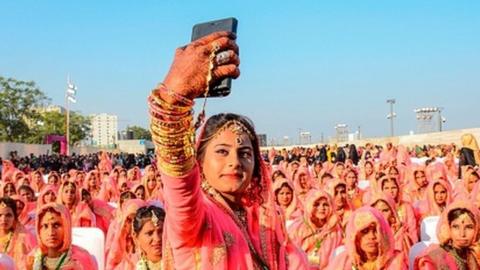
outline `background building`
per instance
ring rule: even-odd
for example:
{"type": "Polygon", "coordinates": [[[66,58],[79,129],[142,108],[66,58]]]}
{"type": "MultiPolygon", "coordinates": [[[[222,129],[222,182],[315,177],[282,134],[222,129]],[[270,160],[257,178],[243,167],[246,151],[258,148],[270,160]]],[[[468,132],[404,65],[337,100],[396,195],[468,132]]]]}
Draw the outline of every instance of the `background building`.
{"type": "Polygon", "coordinates": [[[92,145],[99,146],[113,146],[117,143],[118,125],[118,117],[115,115],[111,115],[104,113],[98,114],[91,115],[91,121],[92,141],[92,145]]]}

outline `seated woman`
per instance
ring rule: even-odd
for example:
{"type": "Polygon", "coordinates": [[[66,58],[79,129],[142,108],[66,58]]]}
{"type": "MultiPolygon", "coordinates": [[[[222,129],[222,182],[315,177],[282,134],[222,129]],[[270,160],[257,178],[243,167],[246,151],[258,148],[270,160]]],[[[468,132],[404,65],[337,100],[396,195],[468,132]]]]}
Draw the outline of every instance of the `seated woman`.
{"type": "Polygon", "coordinates": [[[158,192],[159,187],[156,180],[156,173],[154,167],[148,164],[145,168],[145,174],[142,178],[141,182],[144,187],[145,191],[145,200],[155,200],[158,192]]]}
{"type": "Polygon", "coordinates": [[[144,206],[137,210],[135,217],[133,220],[133,239],[134,239],[137,252],[136,253],[140,255],[140,257],[136,264],[136,269],[162,270],[162,241],[163,227],[165,219],[165,213],[163,209],[155,206],[144,206]]]}
{"type": "Polygon", "coordinates": [[[294,190],[298,199],[301,201],[305,201],[306,195],[313,187],[313,182],[309,172],[308,168],[304,167],[299,167],[294,177],[294,184],[295,188],[294,190]]]}
{"type": "Polygon", "coordinates": [[[363,206],[363,201],[364,191],[359,188],[358,185],[358,177],[357,172],[354,168],[350,168],[346,170],[345,177],[347,197],[350,201],[354,209],[361,208],[359,207],[363,206]]]}
{"type": "Polygon", "coordinates": [[[438,179],[431,181],[427,189],[427,193],[426,200],[419,202],[417,213],[419,224],[425,217],[432,216],[440,216],[444,210],[453,200],[452,195],[451,187],[449,183],[444,180],[438,179]]]}
{"type": "Polygon", "coordinates": [[[40,192],[44,185],[46,185],[46,184],[43,179],[43,177],[40,171],[39,170],[35,170],[37,171],[33,171],[30,175],[31,183],[32,188],[36,191],[34,192],[40,192]]]}
{"type": "Polygon", "coordinates": [[[74,182],[68,181],[63,183],[60,187],[57,198],[57,203],[64,205],[69,211],[72,221],[73,226],[86,227],[92,227],[96,226],[95,221],[95,215],[90,209],[87,204],[81,201],[80,192],[77,188],[77,186],[74,182]]]}
{"type": "Polygon", "coordinates": [[[11,198],[16,202],[17,210],[17,214],[18,220],[22,226],[26,227],[28,230],[31,226],[33,229],[35,219],[35,215],[29,211],[28,207],[28,203],[26,202],[24,198],[19,195],[13,195],[11,198]]]}
{"type": "Polygon", "coordinates": [[[366,160],[363,166],[362,168],[361,166],[361,170],[360,174],[361,180],[368,180],[372,183],[374,182],[375,178],[375,167],[373,162],[369,160],[366,160]]]}
{"type": "Polygon", "coordinates": [[[173,260],[166,259],[168,266],[178,270],[189,269],[271,269],[306,269],[305,255],[292,246],[281,227],[282,218],[278,216],[271,185],[270,173],[266,169],[260,154],[259,142],[253,125],[248,118],[235,114],[227,113],[214,115],[206,121],[199,135],[196,147],[193,137],[195,133],[192,112],[194,98],[204,96],[209,86],[226,76],[235,77],[239,76],[237,48],[234,35],[224,32],[217,32],[197,40],[191,44],[177,50],[172,66],[163,84],[153,91],[149,98],[152,137],[155,144],[157,165],[162,174],[166,212],[165,226],[166,244],[172,252],[173,260]],[[220,63],[217,59],[217,54],[223,57],[220,63]]]}
{"type": "Polygon", "coordinates": [[[479,214],[477,209],[467,200],[457,200],[452,203],[443,211],[437,226],[437,237],[440,244],[434,244],[430,246],[419,255],[415,260],[414,265],[414,269],[430,270],[437,269],[462,270],[480,269],[480,263],[473,249],[478,238],[479,224],[479,214]]]}
{"type": "Polygon", "coordinates": [[[131,191],[135,194],[136,198],[143,200],[147,199],[146,198],[146,193],[145,188],[143,184],[136,184],[136,185],[132,187],[131,191]]]}
{"type": "Polygon", "coordinates": [[[406,185],[404,191],[405,197],[404,199],[414,204],[416,201],[424,200],[426,196],[426,189],[429,183],[426,174],[426,170],[425,166],[419,165],[411,165],[409,169],[409,178],[406,179],[406,185]]]}
{"type": "Polygon", "coordinates": [[[282,213],[285,221],[286,228],[288,229],[294,221],[297,218],[302,216],[303,206],[296,197],[294,191],[293,184],[288,180],[284,178],[278,178],[276,182],[273,185],[273,189],[277,205],[282,209],[282,213]]]}
{"type": "Polygon", "coordinates": [[[473,189],[476,183],[480,180],[480,176],[477,171],[476,172],[474,168],[467,166],[465,171],[463,174],[463,178],[455,183],[455,186],[453,192],[453,197],[456,198],[462,198],[466,197],[470,198],[475,196],[475,194],[473,194],[473,189]]]}
{"type": "Polygon", "coordinates": [[[25,260],[28,254],[35,246],[35,237],[26,231],[18,219],[16,203],[13,199],[2,197],[0,200],[0,252],[6,254],[12,258],[15,262],[17,269],[25,269],[25,260]]]}
{"type": "Polygon", "coordinates": [[[84,249],[72,244],[72,226],[70,214],[67,208],[60,204],[54,203],[50,203],[42,206],[37,213],[36,230],[38,245],[35,249],[30,252],[26,261],[27,265],[26,269],[30,270],[45,269],[49,270],[72,269],[98,269],[95,261],[91,255],[84,249]]]}
{"type": "Polygon", "coordinates": [[[97,171],[94,170],[87,173],[83,184],[83,188],[87,190],[92,197],[93,198],[97,198],[100,192],[101,186],[100,180],[97,175],[97,171]]]}
{"type": "Polygon", "coordinates": [[[102,230],[106,236],[106,234],[110,223],[114,216],[114,210],[116,210],[105,201],[98,199],[92,198],[88,191],[84,189],[81,190],[82,198],[82,202],[89,207],[85,210],[85,214],[88,219],[90,213],[94,213],[95,219],[94,223],[87,227],[94,226],[102,230]]]}
{"type": "Polygon", "coordinates": [[[346,226],[353,208],[347,198],[346,188],[346,184],[343,180],[337,179],[332,179],[327,183],[326,188],[327,193],[331,196],[333,200],[334,210],[335,214],[339,217],[339,222],[342,228],[342,231],[345,232],[346,226]]]}
{"type": "Polygon", "coordinates": [[[305,204],[304,215],[299,217],[288,230],[289,236],[295,244],[308,254],[308,259],[312,269],[323,269],[327,267],[330,257],[336,248],[341,245],[343,238],[341,228],[338,222],[338,218],[334,213],[332,200],[330,196],[323,191],[314,189],[309,192],[305,204]]]}
{"type": "Polygon", "coordinates": [[[0,195],[0,196],[5,197],[10,197],[17,194],[15,184],[11,182],[3,182],[0,186],[1,186],[0,195]]]}
{"type": "MultiPolygon", "coordinates": [[[[407,227],[402,224],[397,214],[396,207],[394,200],[390,196],[380,192],[375,192],[370,201],[370,205],[379,211],[384,217],[387,222],[391,228],[394,235],[395,245],[395,249],[401,251],[405,254],[409,254],[410,249],[413,243],[409,236],[407,232],[407,227]]],[[[407,261],[404,263],[408,263],[407,261]]]]}
{"type": "Polygon", "coordinates": [[[123,210],[121,221],[115,232],[110,242],[105,245],[109,247],[106,254],[106,269],[114,270],[115,269],[135,269],[135,263],[137,259],[137,254],[135,254],[135,245],[131,233],[133,220],[138,209],[142,207],[146,204],[143,200],[133,199],[126,202],[122,210],[123,210]]]}
{"type": "Polygon", "coordinates": [[[35,208],[39,209],[45,204],[49,203],[56,202],[57,198],[56,192],[57,194],[57,189],[55,186],[49,185],[47,185],[43,187],[37,199],[37,207],[35,208]]]}
{"type": "Polygon", "coordinates": [[[415,215],[415,211],[410,202],[405,201],[402,197],[403,193],[398,183],[396,178],[391,178],[384,176],[379,181],[379,187],[382,192],[392,197],[396,205],[397,214],[402,224],[406,225],[406,231],[413,243],[418,242],[419,236],[418,231],[417,220],[415,215]]]}
{"type": "Polygon", "coordinates": [[[108,243],[113,243],[114,241],[115,234],[120,226],[120,225],[122,221],[124,206],[129,200],[136,199],[136,198],[135,194],[129,191],[125,192],[120,195],[119,203],[117,209],[115,210],[114,217],[110,223],[107,231],[105,243],[106,243],[105,248],[105,254],[108,254],[111,247],[112,246],[108,243]]]}
{"type": "Polygon", "coordinates": [[[346,250],[334,258],[334,260],[329,262],[328,270],[349,270],[353,269],[362,270],[407,270],[405,255],[402,252],[395,250],[393,233],[390,227],[380,212],[372,207],[366,206],[356,210],[351,216],[347,226],[347,232],[345,240],[346,250]]]}

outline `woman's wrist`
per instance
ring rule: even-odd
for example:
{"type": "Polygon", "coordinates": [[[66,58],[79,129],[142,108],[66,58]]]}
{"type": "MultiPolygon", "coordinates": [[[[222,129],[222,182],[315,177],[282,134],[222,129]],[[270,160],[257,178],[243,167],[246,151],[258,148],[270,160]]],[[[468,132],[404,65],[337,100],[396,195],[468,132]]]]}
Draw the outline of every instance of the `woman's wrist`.
{"type": "Polygon", "coordinates": [[[156,154],[158,158],[158,166],[163,173],[172,176],[181,176],[187,173],[193,168],[195,163],[194,141],[193,116],[192,110],[194,103],[192,100],[175,92],[162,83],[153,91],[149,98],[152,139],[156,147],[156,154]]]}

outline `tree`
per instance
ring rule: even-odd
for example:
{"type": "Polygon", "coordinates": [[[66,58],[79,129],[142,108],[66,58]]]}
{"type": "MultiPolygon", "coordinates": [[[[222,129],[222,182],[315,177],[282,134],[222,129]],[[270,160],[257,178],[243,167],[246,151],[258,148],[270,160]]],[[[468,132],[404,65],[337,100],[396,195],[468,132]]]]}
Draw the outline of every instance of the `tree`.
{"type": "Polygon", "coordinates": [[[30,128],[36,125],[41,118],[40,113],[35,109],[42,107],[48,100],[44,93],[39,89],[33,81],[22,81],[11,78],[5,78],[0,76],[0,141],[20,142],[24,142],[34,134],[34,129],[30,128]]]}
{"type": "MultiPolygon", "coordinates": [[[[41,119],[38,125],[35,126],[35,136],[32,136],[29,142],[34,143],[42,143],[46,135],[66,135],[66,117],[65,113],[63,113],[56,111],[50,111],[41,114],[41,119]]],[[[89,118],[78,113],[78,112],[70,111],[70,144],[74,144],[86,138],[90,132],[91,128],[91,122],[89,118]]]]}
{"type": "Polygon", "coordinates": [[[129,126],[131,127],[127,127],[127,135],[128,133],[129,132],[133,132],[133,139],[140,140],[142,139],[147,140],[151,140],[151,136],[150,131],[142,127],[138,126],[129,126]]]}

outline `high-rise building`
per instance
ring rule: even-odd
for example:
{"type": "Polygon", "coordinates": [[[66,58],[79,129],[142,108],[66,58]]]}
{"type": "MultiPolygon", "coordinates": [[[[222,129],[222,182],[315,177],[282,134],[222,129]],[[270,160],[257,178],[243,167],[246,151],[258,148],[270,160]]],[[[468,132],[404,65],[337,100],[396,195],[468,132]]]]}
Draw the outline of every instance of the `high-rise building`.
{"type": "Polygon", "coordinates": [[[118,123],[118,119],[116,115],[111,115],[104,113],[100,113],[102,114],[97,114],[91,115],[92,144],[98,146],[112,146],[117,143],[118,123]]]}

